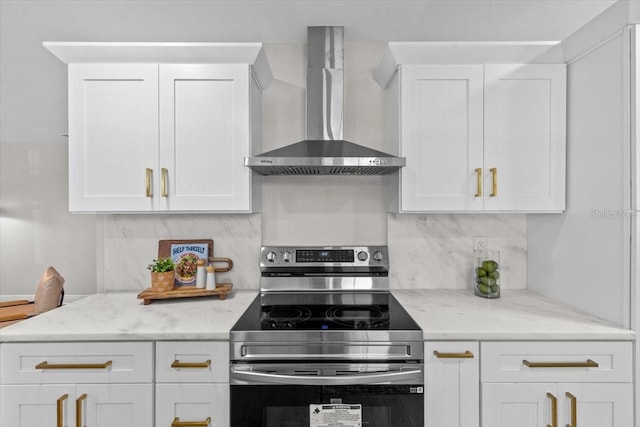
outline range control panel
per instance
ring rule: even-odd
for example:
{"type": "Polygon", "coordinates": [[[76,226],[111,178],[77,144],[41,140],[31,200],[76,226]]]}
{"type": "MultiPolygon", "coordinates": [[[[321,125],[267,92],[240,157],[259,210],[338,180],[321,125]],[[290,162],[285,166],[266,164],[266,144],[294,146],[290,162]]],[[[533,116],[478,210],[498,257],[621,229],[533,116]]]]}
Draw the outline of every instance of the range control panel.
{"type": "Polygon", "coordinates": [[[298,263],[303,263],[307,262],[314,263],[350,263],[354,262],[354,250],[336,249],[333,250],[329,249],[304,249],[304,250],[295,250],[295,261],[298,263]]]}
{"type": "Polygon", "coordinates": [[[388,268],[388,246],[360,246],[338,247],[301,247],[267,246],[262,248],[260,264],[261,268],[283,267],[282,268],[294,267],[298,268],[311,267],[315,268],[320,267],[381,267],[388,268]]]}

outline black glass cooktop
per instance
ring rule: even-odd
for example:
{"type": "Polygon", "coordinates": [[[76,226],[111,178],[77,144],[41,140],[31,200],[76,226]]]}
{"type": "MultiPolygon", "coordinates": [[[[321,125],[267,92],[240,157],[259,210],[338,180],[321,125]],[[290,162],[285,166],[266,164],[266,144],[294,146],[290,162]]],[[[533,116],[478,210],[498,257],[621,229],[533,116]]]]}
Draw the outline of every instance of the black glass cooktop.
{"type": "Polygon", "coordinates": [[[279,330],[390,330],[419,330],[420,328],[395,298],[389,292],[373,293],[314,293],[293,292],[258,295],[231,330],[234,331],[279,330]]]}

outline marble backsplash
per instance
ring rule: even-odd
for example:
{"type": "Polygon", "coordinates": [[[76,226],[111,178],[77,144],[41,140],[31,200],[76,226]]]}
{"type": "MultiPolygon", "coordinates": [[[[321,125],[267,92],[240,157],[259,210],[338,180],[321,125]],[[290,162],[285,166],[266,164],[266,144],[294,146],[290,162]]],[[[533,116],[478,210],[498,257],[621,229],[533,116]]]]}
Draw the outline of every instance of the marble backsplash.
{"type": "MultiPolygon", "coordinates": [[[[526,215],[456,214],[387,214],[388,242],[391,260],[390,286],[394,289],[472,289],[472,249],[474,236],[487,236],[489,248],[501,250],[502,285],[504,289],[527,289],[527,228],[526,215]]],[[[259,289],[259,254],[262,232],[269,224],[262,224],[261,214],[245,215],[203,215],[107,215],[103,216],[104,244],[103,263],[105,271],[99,272],[98,291],[140,290],[149,286],[149,273],[145,267],[157,253],[158,239],[214,238],[214,256],[229,257],[234,261],[233,271],[218,275],[218,281],[230,281],[238,289],[259,289]]]]}
{"type": "Polygon", "coordinates": [[[473,237],[478,236],[487,237],[489,249],[501,250],[501,286],[505,289],[527,289],[527,218],[525,214],[389,214],[387,222],[388,240],[391,261],[390,282],[391,289],[472,289],[473,277],[473,237]]]}
{"type": "Polygon", "coordinates": [[[104,251],[102,255],[104,270],[98,273],[98,291],[135,291],[150,287],[150,274],[146,267],[158,254],[158,241],[165,239],[214,239],[214,257],[226,257],[232,259],[234,266],[230,272],[217,274],[217,282],[232,282],[235,289],[259,289],[259,251],[261,243],[261,214],[191,214],[187,215],[171,214],[155,214],[153,215],[103,215],[104,251]]]}

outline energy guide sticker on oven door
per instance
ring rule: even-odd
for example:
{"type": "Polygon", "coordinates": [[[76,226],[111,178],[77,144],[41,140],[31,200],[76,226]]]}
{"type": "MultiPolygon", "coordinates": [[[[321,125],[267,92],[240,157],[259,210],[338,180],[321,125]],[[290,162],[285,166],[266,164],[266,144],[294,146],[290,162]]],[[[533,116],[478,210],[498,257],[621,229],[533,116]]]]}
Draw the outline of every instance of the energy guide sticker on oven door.
{"type": "Polygon", "coordinates": [[[362,404],[310,404],[310,427],[362,427],[362,404]]]}

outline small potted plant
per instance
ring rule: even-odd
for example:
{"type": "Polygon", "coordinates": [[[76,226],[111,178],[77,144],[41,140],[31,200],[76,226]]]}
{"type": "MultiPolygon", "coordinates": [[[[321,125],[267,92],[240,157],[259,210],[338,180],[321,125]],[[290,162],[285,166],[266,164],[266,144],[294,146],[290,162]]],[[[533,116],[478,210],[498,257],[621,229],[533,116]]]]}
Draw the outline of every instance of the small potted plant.
{"type": "Polygon", "coordinates": [[[166,292],[171,290],[174,288],[175,272],[175,262],[170,258],[161,258],[159,259],[154,259],[152,264],[149,264],[147,268],[151,271],[152,292],[166,292]]]}

